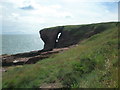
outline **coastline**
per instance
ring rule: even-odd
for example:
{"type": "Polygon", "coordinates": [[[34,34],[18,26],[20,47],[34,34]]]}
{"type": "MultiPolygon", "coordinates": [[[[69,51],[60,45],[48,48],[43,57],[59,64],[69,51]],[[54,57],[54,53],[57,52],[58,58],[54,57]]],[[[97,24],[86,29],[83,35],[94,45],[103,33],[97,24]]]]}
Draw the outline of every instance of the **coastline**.
{"type": "Polygon", "coordinates": [[[20,65],[31,64],[35,64],[37,62],[46,58],[49,58],[51,55],[56,54],[63,51],[68,50],[70,48],[74,47],[75,45],[72,46],[63,48],[56,48],[50,51],[45,51],[39,50],[27,52],[15,54],[8,55],[4,54],[6,55],[0,55],[0,58],[2,58],[2,66],[4,67],[13,66],[20,65]]]}

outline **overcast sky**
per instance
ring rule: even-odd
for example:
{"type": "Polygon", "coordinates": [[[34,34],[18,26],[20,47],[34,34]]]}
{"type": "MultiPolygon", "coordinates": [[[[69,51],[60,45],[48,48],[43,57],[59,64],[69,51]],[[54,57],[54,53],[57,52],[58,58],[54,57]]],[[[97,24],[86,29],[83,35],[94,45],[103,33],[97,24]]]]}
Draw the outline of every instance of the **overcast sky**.
{"type": "Polygon", "coordinates": [[[85,2],[82,2],[82,0],[1,0],[0,8],[2,12],[0,12],[0,22],[1,20],[0,25],[2,25],[2,28],[0,28],[0,31],[5,34],[23,34],[21,33],[28,34],[37,34],[39,30],[43,29],[44,28],[55,26],[67,25],[86,24],[92,23],[107,22],[114,21],[118,21],[118,1],[120,0],[91,0],[93,1],[87,0],[83,0],[85,2]]]}

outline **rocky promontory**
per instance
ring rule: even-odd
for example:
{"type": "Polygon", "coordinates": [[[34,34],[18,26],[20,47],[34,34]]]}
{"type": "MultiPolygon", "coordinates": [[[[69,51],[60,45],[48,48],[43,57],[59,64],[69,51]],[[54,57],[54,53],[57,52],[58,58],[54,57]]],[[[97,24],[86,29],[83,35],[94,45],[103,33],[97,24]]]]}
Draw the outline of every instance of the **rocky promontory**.
{"type": "Polygon", "coordinates": [[[39,31],[41,32],[39,32],[41,37],[45,44],[44,43],[44,47],[43,51],[49,51],[55,48],[61,48],[66,47],[77,44],[78,43],[83,40],[83,39],[88,38],[93,35],[101,32],[105,30],[107,30],[105,29],[109,27],[106,27],[107,23],[101,23],[103,24],[99,24],[99,26],[95,25],[96,24],[84,25],[73,25],[63,26],[59,26],[50,28],[46,28],[39,31]]]}

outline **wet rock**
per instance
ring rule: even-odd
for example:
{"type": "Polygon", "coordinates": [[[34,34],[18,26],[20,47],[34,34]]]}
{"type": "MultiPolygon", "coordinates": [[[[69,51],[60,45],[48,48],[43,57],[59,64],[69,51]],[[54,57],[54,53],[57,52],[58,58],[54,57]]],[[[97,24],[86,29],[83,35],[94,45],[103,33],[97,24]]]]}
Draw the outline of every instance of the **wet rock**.
{"type": "Polygon", "coordinates": [[[69,49],[67,48],[63,48],[59,49],[55,49],[51,51],[42,52],[42,50],[40,54],[40,51],[34,51],[25,53],[21,53],[12,55],[0,56],[2,59],[2,66],[11,66],[15,65],[13,66],[20,65],[29,64],[33,64],[39,61],[49,57],[52,55],[60,52],[69,49]]]}

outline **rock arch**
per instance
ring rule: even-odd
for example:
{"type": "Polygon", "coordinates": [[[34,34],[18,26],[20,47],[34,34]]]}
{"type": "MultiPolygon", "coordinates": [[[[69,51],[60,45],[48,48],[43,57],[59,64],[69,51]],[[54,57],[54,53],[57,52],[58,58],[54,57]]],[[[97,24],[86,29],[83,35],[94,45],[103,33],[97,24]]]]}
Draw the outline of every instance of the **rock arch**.
{"type": "Polygon", "coordinates": [[[59,37],[58,39],[58,36],[61,32],[62,34],[63,27],[57,27],[53,28],[47,28],[40,31],[40,36],[41,38],[44,42],[44,49],[42,50],[46,51],[49,51],[56,47],[56,43],[58,42],[59,37]],[[57,39],[57,42],[56,41],[57,39]]]}

